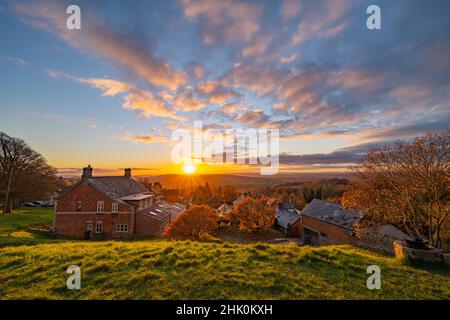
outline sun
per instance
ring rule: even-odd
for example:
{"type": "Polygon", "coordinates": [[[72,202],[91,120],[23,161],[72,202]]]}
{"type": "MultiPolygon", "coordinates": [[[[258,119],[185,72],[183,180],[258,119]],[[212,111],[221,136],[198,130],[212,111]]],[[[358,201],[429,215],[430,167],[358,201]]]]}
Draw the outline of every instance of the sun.
{"type": "Polygon", "coordinates": [[[196,165],[192,164],[185,164],[182,168],[182,169],[185,174],[193,174],[196,170],[197,169],[196,165]]]}

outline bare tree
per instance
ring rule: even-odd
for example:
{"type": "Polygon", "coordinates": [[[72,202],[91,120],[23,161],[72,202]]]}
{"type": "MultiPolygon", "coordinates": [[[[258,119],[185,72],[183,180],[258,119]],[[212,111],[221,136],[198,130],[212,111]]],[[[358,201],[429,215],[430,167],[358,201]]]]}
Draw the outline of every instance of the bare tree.
{"type": "Polygon", "coordinates": [[[47,165],[46,161],[41,155],[30,148],[23,140],[11,137],[0,131],[0,185],[4,191],[4,213],[9,213],[14,208],[20,205],[22,201],[30,200],[34,197],[41,197],[54,189],[57,181],[54,169],[47,165]]]}
{"type": "Polygon", "coordinates": [[[417,138],[411,143],[399,141],[395,144],[383,147],[372,147],[360,162],[354,169],[358,179],[352,184],[352,188],[344,197],[344,206],[366,208],[363,223],[374,225],[389,223],[396,225],[412,236],[426,236],[434,246],[440,248],[442,244],[442,235],[444,224],[448,223],[450,208],[450,130],[442,132],[431,132],[423,137],[417,138]]]}

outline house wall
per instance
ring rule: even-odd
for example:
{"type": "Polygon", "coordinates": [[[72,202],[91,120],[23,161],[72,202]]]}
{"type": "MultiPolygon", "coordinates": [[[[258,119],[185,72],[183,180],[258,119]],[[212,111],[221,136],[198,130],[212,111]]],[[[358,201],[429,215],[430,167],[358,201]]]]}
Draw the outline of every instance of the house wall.
{"type": "MultiPolygon", "coordinates": [[[[97,212],[97,201],[104,201],[104,212],[111,212],[113,200],[95,188],[87,182],[83,182],[73,189],[64,194],[58,198],[57,203],[56,212],[76,212],[76,207],[77,201],[81,201],[82,205],[82,208],[80,212],[97,212]]],[[[119,203],[119,212],[129,212],[130,207],[119,203]]]]}
{"type": "Polygon", "coordinates": [[[302,238],[302,219],[298,219],[296,222],[291,225],[291,237],[302,238]]]}
{"type": "Polygon", "coordinates": [[[136,228],[135,232],[137,236],[160,236],[164,233],[164,229],[170,222],[170,216],[169,216],[161,221],[152,217],[148,214],[138,212],[136,215],[136,228]]]}
{"type": "Polygon", "coordinates": [[[135,214],[129,213],[109,214],[83,213],[75,212],[73,213],[57,213],[55,216],[55,223],[56,233],[60,235],[75,237],[81,239],[85,237],[86,225],[88,222],[92,222],[92,238],[128,238],[133,235],[134,223],[133,219],[135,214]],[[116,232],[116,224],[128,224],[128,232],[126,233],[116,232]],[[103,226],[103,232],[100,234],[95,234],[96,222],[102,222],[103,226]]]}
{"type": "Polygon", "coordinates": [[[125,205],[119,203],[118,209],[119,213],[111,213],[113,200],[93,187],[88,182],[82,182],[78,186],[64,194],[57,200],[57,204],[55,208],[54,227],[57,234],[62,235],[80,238],[84,238],[86,229],[86,224],[91,221],[93,225],[92,237],[116,238],[123,238],[130,237],[134,232],[134,214],[131,208],[125,205]],[[128,224],[128,233],[120,233],[116,232],[116,223],[124,224],[128,224]],[[103,222],[103,231],[101,235],[95,233],[95,226],[96,222],[103,222]],[[97,201],[104,201],[104,213],[96,213],[97,209],[97,201]],[[81,201],[81,211],[76,211],[77,201],[81,201]]]}
{"type": "Polygon", "coordinates": [[[318,233],[319,235],[319,241],[318,245],[325,244],[353,244],[355,241],[355,239],[348,230],[333,224],[328,223],[302,214],[301,224],[302,228],[307,228],[318,233]]]}

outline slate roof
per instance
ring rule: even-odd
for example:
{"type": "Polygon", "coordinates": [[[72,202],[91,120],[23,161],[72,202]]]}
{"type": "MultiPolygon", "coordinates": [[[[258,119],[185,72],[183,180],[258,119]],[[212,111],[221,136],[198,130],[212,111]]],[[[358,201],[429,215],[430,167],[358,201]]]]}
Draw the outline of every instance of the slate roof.
{"type": "Polygon", "coordinates": [[[158,220],[162,220],[167,217],[171,216],[172,221],[182,212],[187,208],[183,205],[178,203],[169,203],[165,201],[161,201],[161,202],[149,208],[144,209],[140,212],[147,214],[154,218],[158,220]]]}
{"type": "Polygon", "coordinates": [[[285,228],[289,227],[288,226],[288,224],[292,225],[294,223],[301,217],[299,213],[282,210],[280,210],[276,217],[277,221],[277,224],[285,228]]]}
{"type": "Polygon", "coordinates": [[[131,195],[149,192],[147,188],[135,180],[129,177],[121,176],[108,176],[104,177],[94,177],[86,179],[91,184],[108,195],[109,196],[114,199],[125,197],[131,195]]]}
{"type": "Polygon", "coordinates": [[[359,216],[349,211],[344,209],[339,205],[332,203],[316,199],[313,199],[301,212],[302,215],[304,215],[333,224],[337,225],[348,230],[352,230],[354,225],[360,218],[359,216]]]}
{"type": "Polygon", "coordinates": [[[288,203],[280,203],[276,211],[276,216],[277,224],[285,228],[287,228],[289,223],[291,225],[301,218],[300,211],[296,210],[292,204],[288,203]]]}

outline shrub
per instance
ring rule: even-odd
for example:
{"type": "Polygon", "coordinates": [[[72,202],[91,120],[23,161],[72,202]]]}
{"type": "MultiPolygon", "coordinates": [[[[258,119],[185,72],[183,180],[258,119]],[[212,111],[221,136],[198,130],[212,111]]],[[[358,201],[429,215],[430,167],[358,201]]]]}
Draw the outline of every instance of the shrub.
{"type": "Polygon", "coordinates": [[[238,221],[240,230],[250,232],[256,232],[266,230],[273,226],[275,218],[275,209],[267,204],[267,199],[255,199],[248,197],[240,203],[230,214],[230,221],[238,221]]]}
{"type": "Polygon", "coordinates": [[[213,231],[218,227],[219,217],[211,208],[205,205],[194,205],[180,214],[171,224],[169,224],[165,231],[165,235],[175,238],[182,239],[200,240],[205,238],[205,234],[211,233],[213,231]]]}

